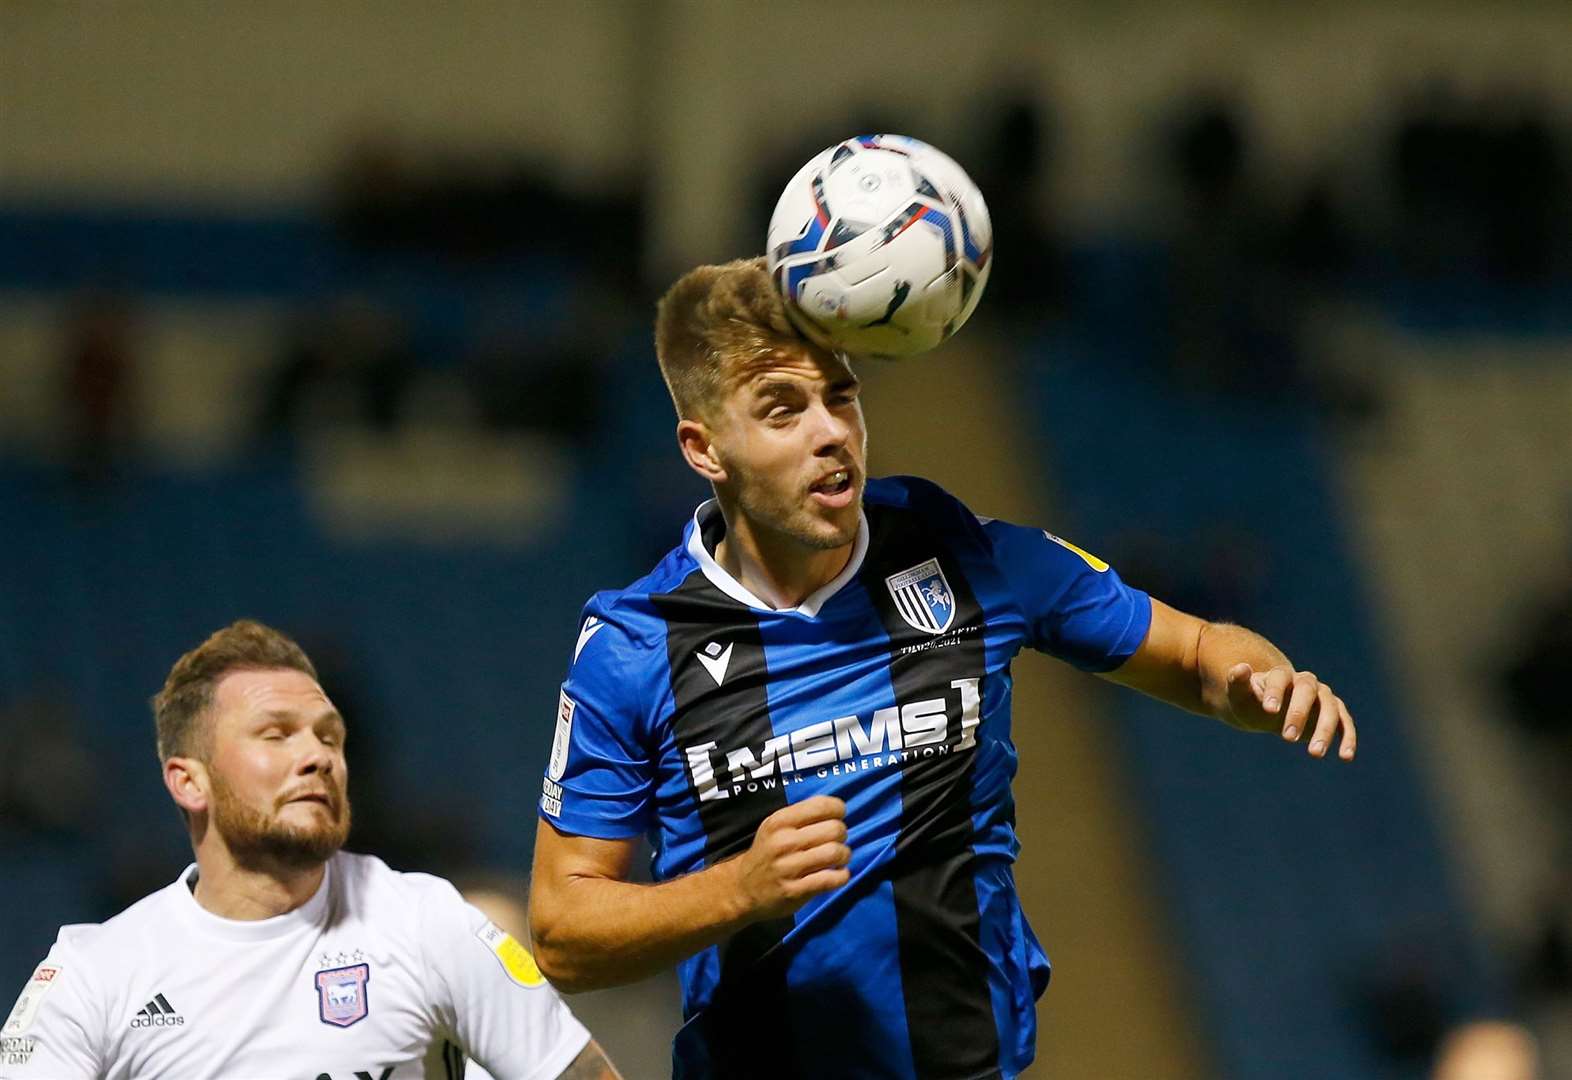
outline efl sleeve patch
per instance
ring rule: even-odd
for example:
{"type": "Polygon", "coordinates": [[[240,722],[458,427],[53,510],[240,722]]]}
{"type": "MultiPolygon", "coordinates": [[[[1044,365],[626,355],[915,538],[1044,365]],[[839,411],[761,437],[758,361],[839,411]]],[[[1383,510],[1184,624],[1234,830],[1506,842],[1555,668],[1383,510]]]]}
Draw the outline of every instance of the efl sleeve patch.
{"type": "Polygon", "coordinates": [[[565,773],[571,740],[572,722],[577,703],[563,690],[559,694],[559,704],[554,738],[549,762],[548,777],[554,781],[560,781],[565,773]]]}
{"type": "Polygon", "coordinates": [[[577,703],[564,690],[560,693],[556,727],[546,776],[544,780],[540,805],[544,813],[554,818],[560,818],[562,809],[563,789],[559,782],[565,773],[571,741],[573,717],[577,703]]]}
{"type": "Polygon", "coordinates": [[[614,629],[599,633],[571,670],[557,697],[550,757],[545,766],[538,814],[566,833],[606,838],[635,836],[648,831],[657,769],[649,748],[659,742],[645,732],[646,683],[664,676],[667,664],[661,663],[657,675],[655,660],[665,661],[664,651],[647,650],[613,638],[614,629]]]}
{"type": "Polygon", "coordinates": [[[37,967],[17,1000],[0,1033],[7,1037],[21,1036],[31,1028],[45,996],[52,987],[63,969],[60,965],[44,962],[37,967]]]}
{"type": "Polygon", "coordinates": [[[513,937],[489,921],[476,931],[476,936],[498,959],[507,975],[518,985],[528,988],[544,986],[546,981],[529,951],[513,937]]]}

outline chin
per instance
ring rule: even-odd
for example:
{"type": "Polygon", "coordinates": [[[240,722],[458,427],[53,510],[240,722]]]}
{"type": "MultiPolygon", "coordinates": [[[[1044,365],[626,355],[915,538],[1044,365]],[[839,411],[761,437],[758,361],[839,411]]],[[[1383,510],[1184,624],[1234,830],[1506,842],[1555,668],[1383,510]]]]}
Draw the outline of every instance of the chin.
{"type": "Polygon", "coordinates": [[[849,545],[855,541],[858,529],[857,504],[842,513],[849,516],[849,521],[819,519],[809,529],[805,530],[804,537],[809,546],[823,550],[831,550],[849,545]]]}
{"type": "Polygon", "coordinates": [[[277,826],[287,829],[291,828],[308,832],[332,827],[337,823],[339,816],[334,809],[320,804],[312,803],[289,805],[273,815],[272,820],[277,826]]]}

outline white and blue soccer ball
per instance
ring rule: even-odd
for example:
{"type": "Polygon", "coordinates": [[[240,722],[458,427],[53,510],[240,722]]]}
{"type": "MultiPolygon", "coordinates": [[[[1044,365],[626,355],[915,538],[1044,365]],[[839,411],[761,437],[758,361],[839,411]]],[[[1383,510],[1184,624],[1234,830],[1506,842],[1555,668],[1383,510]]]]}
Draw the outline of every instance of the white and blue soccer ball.
{"type": "Polygon", "coordinates": [[[768,269],[794,324],[806,337],[827,348],[863,356],[902,358],[929,350],[952,336],[975,310],[989,276],[993,245],[992,226],[983,196],[956,161],[927,143],[897,134],[857,135],[824,150],[802,167],[785,188],[772,215],[767,240],[768,269]]]}

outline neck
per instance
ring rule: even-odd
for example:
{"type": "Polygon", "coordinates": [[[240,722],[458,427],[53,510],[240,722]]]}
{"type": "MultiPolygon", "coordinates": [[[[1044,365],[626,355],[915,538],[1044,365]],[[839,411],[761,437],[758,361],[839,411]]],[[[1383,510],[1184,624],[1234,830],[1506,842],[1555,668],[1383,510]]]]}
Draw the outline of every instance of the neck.
{"type": "MultiPolygon", "coordinates": [[[[193,895],[200,906],[214,915],[238,921],[256,921],[284,914],[302,906],[316,893],[325,872],[325,862],[304,868],[287,868],[276,866],[242,866],[221,843],[199,845],[196,855],[199,877],[193,895]]],[[[210,829],[207,840],[215,837],[210,829]]]]}
{"type": "Polygon", "coordinates": [[[784,534],[760,527],[722,502],[721,507],[727,528],[715,551],[716,562],[751,593],[777,610],[797,607],[815,592],[835,579],[848,566],[856,541],[831,549],[811,548],[784,534]]]}

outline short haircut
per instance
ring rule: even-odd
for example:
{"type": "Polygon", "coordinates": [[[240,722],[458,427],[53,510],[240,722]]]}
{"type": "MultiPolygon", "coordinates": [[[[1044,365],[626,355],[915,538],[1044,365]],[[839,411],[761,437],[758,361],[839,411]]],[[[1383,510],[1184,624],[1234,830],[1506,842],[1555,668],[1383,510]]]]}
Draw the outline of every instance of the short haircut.
{"type": "Polygon", "coordinates": [[[694,419],[723,395],[728,377],[738,377],[750,363],[763,361],[787,345],[805,342],[789,321],[783,301],[770,279],[764,256],[715,265],[702,265],[684,274],[666,293],[657,304],[655,342],[659,366],[680,418],[694,419]]]}
{"type": "Polygon", "coordinates": [[[158,757],[162,762],[176,756],[204,758],[211,748],[210,733],[200,722],[212,703],[215,686],[228,673],[240,670],[291,669],[317,679],[317,671],[299,645],[283,633],[254,620],[241,619],[212,634],[202,644],[180,657],[169,673],[162,688],[152,699],[158,757]]]}

